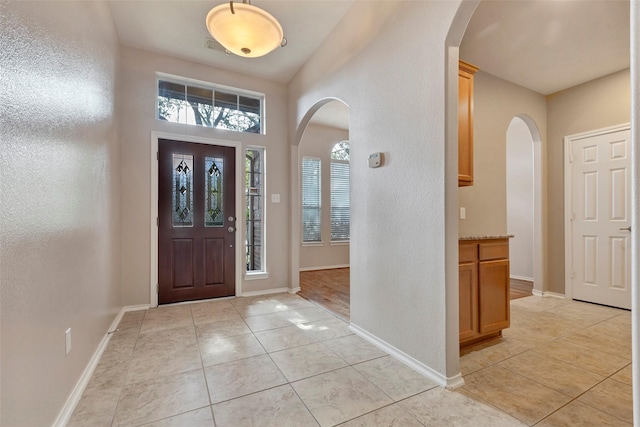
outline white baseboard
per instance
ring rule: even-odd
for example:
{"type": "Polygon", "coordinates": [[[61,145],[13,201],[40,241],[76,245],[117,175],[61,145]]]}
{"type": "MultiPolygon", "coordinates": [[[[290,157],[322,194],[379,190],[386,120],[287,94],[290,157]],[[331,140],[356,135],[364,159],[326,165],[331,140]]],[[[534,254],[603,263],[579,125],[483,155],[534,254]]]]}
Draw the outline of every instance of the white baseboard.
{"type": "Polygon", "coordinates": [[[530,277],[521,276],[515,275],[510,275],[510,278],[513,279],[521,280],[526,281],[534,282],[534,278],[530,277]]]}
{"type": "Polygon", "coordinates": [[[125,313],[131,311],[135,311],[148,309],[150,305],[146,304],[147,305],[126,306],[121,309],[116,316],[102,339],[93,355],[89,361],[82,374],[57,417],[53,425],[56,427],[64,427],[69,421],[91,378],[107,346],[113,331],[117,330],[117,328],[125,313]]]}
{"type": "Polygon", "coordinates": [[[288,292],[292,294],[295,294],[301,290],[300,286],[295,288],[289,289],[288,292]]]}
{"type": "Polygon", "coordinates": [[[453,377],[447,378],[447,385],[444,387],[449,390],[453,390],[463,386],[465,382],[461,373],[459,373],[453,377]]]}
{"type": "Polygon", "coordinates": [[[387,353],[412,369],[439,385],[448,389],[453,389],[464,385],[464,381],[461,374],[448,378],[437,372],[428,366],[408,355],[356,325],[351,323],[349,328],[356,334],[387,353]]]}
{"type": "Polygon", "coordinates": [[[341,265],[322,266],[312,267],[308,267],[300,268],[299,270],[300,272],[307,271],[325,270],[334,269],[349,268],[351,264],[339,264],[341,265]]]}
{"type": "Polygon", "coordinates": [[[550,297],[554,298],[565,299],[566,298],[564,294],[557,293],[555,292],[545,291],[541,291],[534,289],[533,288],[532,292],[534,296],[541,297],[550,297]]]}
{"type": "Polygon", "coordinates": [[[290,292],[290,288],[286,287],[282,287],[280,288],[276,288],[258,291],[243,292],[241,296],[239,297],[249,297],[256,296],[273,294],[280,293],[285,293],[290,292]]]}
{"type": "MultiPolygon", "coordinates": [[[[53,425],[57,427],[62,427],[66,426],[86,387],[109,341],[111,334],[106,333],[96,350],[68,398],[53,425]]],[[[121,312],[117,315],[122,317],[121,312]]],[[[112,330],[113,326],[109,329],[112,330]]]]}
{"type": "MultiPolygon", "coordinates": [[[[149,304],[140,304],[142,305],[137,305],[127,306],[123,307],[121,311],[123,316],[126,312],[136,311],[147,310],[151,307],[150,306],[149,304]]],[[[117,318],[118,323],[118,325],[121,320],[122,316],[119,317],[121,318],[117,318]]]]}

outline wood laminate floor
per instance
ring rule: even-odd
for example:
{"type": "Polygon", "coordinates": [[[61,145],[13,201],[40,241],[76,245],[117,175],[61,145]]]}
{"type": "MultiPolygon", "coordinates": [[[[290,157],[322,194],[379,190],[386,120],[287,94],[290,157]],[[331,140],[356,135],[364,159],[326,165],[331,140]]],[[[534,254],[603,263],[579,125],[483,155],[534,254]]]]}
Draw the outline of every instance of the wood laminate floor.
{"type": "Polygon", "coordinates": [[[325,308],[346,320],[350,320],[350,268],[338,268],[340,269],[318,270],[300,272],[300,291],[297,293],[304,298],[314,302],[325,308]]]}
{"type": "Polygon", "coordinates": [[[529,296],[532,296],[533,282],[529,281],[511,278],[510,283],[510,299],[512,300],[529,296]]]}
{"type": "MultiPolygon", "coordinates": [[[[336,269],[307,271],[300,272],[300,284],[301,290],[297,293],[304,298],[318,304],[346,320],[350,320],[350,284],[349,280],[350,268],[340,268],[336,269]]],[[[532,295],[533,282],[516,279],[511,279],[510,294],[510,300],[526,297],[532,295]]]]}

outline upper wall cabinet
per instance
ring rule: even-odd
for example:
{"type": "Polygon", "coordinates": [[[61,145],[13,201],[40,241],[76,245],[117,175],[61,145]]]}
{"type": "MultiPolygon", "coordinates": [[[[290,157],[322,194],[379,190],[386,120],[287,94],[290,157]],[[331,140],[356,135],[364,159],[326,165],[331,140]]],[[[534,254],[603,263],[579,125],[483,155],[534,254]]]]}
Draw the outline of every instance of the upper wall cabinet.
{"type": "Polygon", "coordinates": [[[477,67],[459,60],[459,75],[458,82],[459,86],[458,99],[458,161],[459,165],[458,178],[458,186],[469,186],[473,185],[473,112],[474,74],[478,71],[477,67]]]}

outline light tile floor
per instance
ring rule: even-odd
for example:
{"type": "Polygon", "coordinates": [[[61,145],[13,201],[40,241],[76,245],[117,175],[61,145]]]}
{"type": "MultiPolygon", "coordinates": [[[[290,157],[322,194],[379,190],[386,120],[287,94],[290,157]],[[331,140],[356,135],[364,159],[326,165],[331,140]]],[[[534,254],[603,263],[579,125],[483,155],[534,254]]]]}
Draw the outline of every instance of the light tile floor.
{"type": "Polygon", "coordinates": [[[460,362],[467,384],[454,392],[444,390],[352,333],[344,321],[296,295],[280,294],[267,296],[196,303],[125,313],[69,422],[69,426],[220,426],[350,426],[479,426],[627,426],[631,420],[630,315],[625,311],[561,300],[531,297],[512,301],[512,326],[500,341],[465,351],[460,362]]]}
{"type": "Polygon", "coordinates": [[[460,367],[466,383],[459,391],[468,396],[496,407],[529,425],[544,426],[632,426],[631,349],[631,312],[577,301],[532,296],[511,301],[511,327],[503,331],[503,338],[462,352],[460,367]]]}

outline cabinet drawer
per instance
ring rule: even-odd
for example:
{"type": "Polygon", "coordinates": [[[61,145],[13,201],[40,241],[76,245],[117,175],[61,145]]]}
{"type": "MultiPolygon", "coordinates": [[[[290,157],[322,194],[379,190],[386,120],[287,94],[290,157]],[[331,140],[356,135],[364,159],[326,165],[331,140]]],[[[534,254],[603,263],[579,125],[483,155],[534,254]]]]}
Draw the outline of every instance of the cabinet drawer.
{"type": "Polygon", "coordinates": [[[459,243],[459,263],[468,262],[472,262],[477,260],[478,250],[478,243],[459,243]]]}
{"type": "Polygon", "coordinates": [[[509,257],[509,248],[508,241],[498,241],[500,242],[484,243],[479,244],[479,260],[506,259],[509,257]]]}

